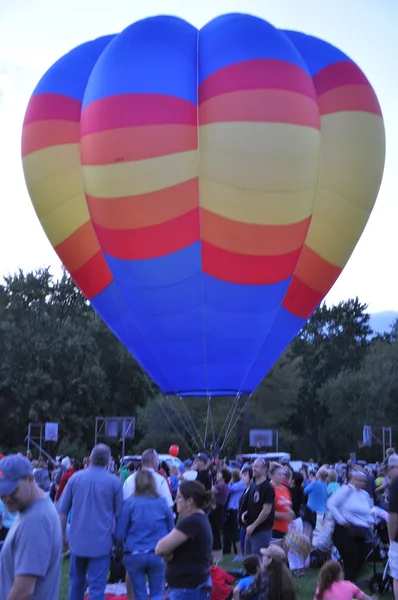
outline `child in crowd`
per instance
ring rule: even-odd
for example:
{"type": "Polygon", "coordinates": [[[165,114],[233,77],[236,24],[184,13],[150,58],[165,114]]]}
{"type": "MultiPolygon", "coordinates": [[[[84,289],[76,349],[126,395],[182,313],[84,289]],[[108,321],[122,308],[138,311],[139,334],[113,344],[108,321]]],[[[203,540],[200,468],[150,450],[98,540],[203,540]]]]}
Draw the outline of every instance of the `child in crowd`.
{"type": "Polygon", "coordinates": [[[261,549],[262,559],[261,569],[255,577],[254,580],[245,591],[241,592],[241,598],[247,600],[255,598],[259,600],[296,600],[296,595],[294,581],[292,576],[287,566],[287,559],[286,554],[282,548],[276,544],[271,544],[267,549],[261,549]]]}
{"type": "Polygon", "coordinates": [[[242,591],[245,590],[253,583],[255,575],[259,572],[261,565],[260,557],[257,555],[249,555],[244,558],[242,565],[246,572],[246,576],[242,578],[236,586],[233,592],[233,600],[239,600],[242,591]]]}
{"type": "Polygon", "coordinates": [[[320,571],[318,579],[318,584],[314,600],[350,600],[354,599],[371,600],[371,597],[362,592],[353,582],[342,580],[342,570],[340,564],[336,561],[328,561],[323,566],[320,571]]]}
{"type": "Polygon", "coordinates": [[[210,600],[227,600],[232,597],[232,593],[233,587],[236,581],[236,578],[225,570],[217,565],[213,564],[210,568],[210,572],[212,583],[212,591],[210,600]]]}

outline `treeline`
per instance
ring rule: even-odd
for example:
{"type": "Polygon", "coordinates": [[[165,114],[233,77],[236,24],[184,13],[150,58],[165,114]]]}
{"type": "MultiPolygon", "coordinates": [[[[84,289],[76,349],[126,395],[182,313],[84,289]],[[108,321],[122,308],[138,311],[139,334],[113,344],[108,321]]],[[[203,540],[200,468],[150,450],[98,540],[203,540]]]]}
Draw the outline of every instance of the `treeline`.
{"type": "MultiPolygon", "coordinates": [[[[224,440],[229,425],[235,425],[225,441],[223,454],[235,455],[237,446],[249,452],[249,429],[279,429],[280,450],[290,451],[296,459],[312,457],[327,460],[345,457],[352,451],[368,459],[381,457],[381,447],[358,450],[358,440],[362,439],[362,425],[393,426],[398,420],[398,322],[384,336],[373,336],[365,306],[355,299],[330,308],[321,306],[265,379],[247,404],[244,397],[236,404],[235,419],[228,419],[233,398],[212,399],[210,406],[206,399],[166,399],[142,371],[138,364],[100,320],[66,274],[56,281],[46,269],[26,274],[21,272],[5,279],[0,291],[0,452],[24,449],[28,423],[55,421],[59,423],[59,442],[46,448],[52,454],[66,453],[78,457],[85,455],[94,443],[95,416],[137,416],[136,440],[127,443],[126,450],[132,453],[154,445],[161,451],[166,451],[171,443],[179,444],[183,457],[216,440],[224,440]]],[[[115,441],[113,451],[120,454],[121,444],[115,441]]]]}

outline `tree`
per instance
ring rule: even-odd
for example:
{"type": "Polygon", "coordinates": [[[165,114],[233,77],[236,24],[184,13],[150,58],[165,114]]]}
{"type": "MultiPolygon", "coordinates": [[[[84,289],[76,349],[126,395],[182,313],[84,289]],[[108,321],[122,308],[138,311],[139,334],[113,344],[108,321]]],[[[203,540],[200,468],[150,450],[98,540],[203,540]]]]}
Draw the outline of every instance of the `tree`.
{"type": "Polygon", "coordinates": [[[308,436],[315,446],[319,456],[325,459],[335,451],[335,442],[334,437],[327,425],[332,417],[329,405],[323,401],[319,393],[322,386],[342,372],[349,370],[354,371],[359,369],[369,347],[372,331],[369,325],[370,316],[366,312],[367,307],[356,298],[329,308],[324,304],[317,309],[290,347],[291,360],[299,359],[301,380],[296,401],[293,402],[284,424],[290,431],[298,436],[308,436]]]}
{"type": "Polygon", "coordinates": [[[87,453],[94,440],[94,420],[96,416],[119,415],[134,416],[137,406],[144,404],[148,394],[152,393],[152,386],[134,359],[113,335],[107,329],[65,273],[59,281],[55,281],[47,269],[24,275],[23,271],[6,278],[0,289],[0,409],[3,416],[0,425],[0,437],[3,451],[21,448],[29,422],[57,421],[60,426],[60,440],[58,451],[76,452],[78,456],[87,453]]]}
{"type": "MultiPolygon", "coordinates": [[[[345,370],[332,379],[328,380],[320,390],[319,395],[320,402],[328,406],[331,416],[328,426],[333,436],[335,450],[341,453],[344,449],[347,453],[358,445],[358,440],[362,440],[362,428],[366,423],[374,427],[381,426],[392,426],[396,423],[398,416],[397,394],[398,390],[398,342],[390,343],[378,339],[370,348],[359,369],[353,371],[345,370]]],[[[377,454],[372,459],[380,459],[380,450],[375,449],[377,454]]]]}

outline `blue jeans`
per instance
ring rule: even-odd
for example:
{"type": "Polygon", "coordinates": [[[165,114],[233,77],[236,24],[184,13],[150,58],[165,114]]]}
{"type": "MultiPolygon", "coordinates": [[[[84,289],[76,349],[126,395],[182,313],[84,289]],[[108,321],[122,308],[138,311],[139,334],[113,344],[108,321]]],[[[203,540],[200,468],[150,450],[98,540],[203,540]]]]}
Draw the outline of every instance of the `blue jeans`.
{"type": "Polygon", "coordinates": [[[84,594],[86,586],[86,579],[87,577],[89,588],[89,600],[105,600],[105,592],[110,564],[110,554],[103,556],[94,558],[82,557],[70,554],[70,577],[69,600],[84,600],[84,594]]]}
{"type": "Polygon", "coordinates": [[[272,530],[264,530],[256,533],[256,530],[251,536],[246,536],[245,547],[245,555],[256,554],[260,556],[261,552],[260,553],[261,548],[268,548],[272,538],[272,530]]]}
{"type": "Polygon", "coordinates": [[[246,553],[245,549],[246,535],[246,528],[242,526],[240,528],[240,541],[242,554],[245,555],[246,553]]]}
{"type": "Polygon", "coordinates": [[[169,594],[170,600],[210,600],[211,595],[212,591],[212,582],[210,578],[206,583],[196,588],[188,588],[184,589],[178,588],[169,588],[169,594]]]}
{"type": "Polygon", "coordinates": [[[146,578],[148,578],[149,594],[151,600],[162,600],[165,574],[166,567],[161,557],[153,553],[129,554],[124,556],[124,563],[131,580],[135,600],[147,600],[148,596],[146,584],[146,578]]]}

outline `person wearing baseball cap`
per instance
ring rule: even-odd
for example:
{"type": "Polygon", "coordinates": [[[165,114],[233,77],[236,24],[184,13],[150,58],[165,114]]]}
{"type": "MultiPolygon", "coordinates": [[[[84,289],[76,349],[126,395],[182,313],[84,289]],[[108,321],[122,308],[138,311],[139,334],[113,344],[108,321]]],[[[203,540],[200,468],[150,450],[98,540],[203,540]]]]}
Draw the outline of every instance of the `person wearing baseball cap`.
{"type": "Polygon", "coordinates": [[[193,465],[193,469],[197,471],[197,476],[196,480],[204,485],[206,491],[210,491],[212,488],[212,478],[210,473],[207,467],[208,463],[208,459],[207,455],[203,453],[200,453],[195,456],[195,459],[193,465]]]}
{"type": "Polygon", "coordinates": [[[10,455],[0,460],[0,498],[10,512],[19,512],[7,536],[0,554],[0,598],[10,600],[33,597],[37,600],[57,600],[60,581],[62,554],[62,531],[57,512],[47,494],[36,485],[31,462],[23,455],[10,455]]]}

